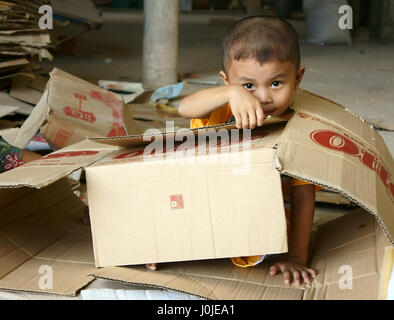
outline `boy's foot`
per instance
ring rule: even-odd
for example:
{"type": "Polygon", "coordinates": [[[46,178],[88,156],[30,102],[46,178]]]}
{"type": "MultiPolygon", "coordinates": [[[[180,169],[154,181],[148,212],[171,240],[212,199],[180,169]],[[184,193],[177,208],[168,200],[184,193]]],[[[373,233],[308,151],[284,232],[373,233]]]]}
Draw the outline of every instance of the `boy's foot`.
{"type": "Polygon", "coordinates": [[[156,271],[157,269],[157,264],[146,264],[147,269],[152,271],[156,271]]]}

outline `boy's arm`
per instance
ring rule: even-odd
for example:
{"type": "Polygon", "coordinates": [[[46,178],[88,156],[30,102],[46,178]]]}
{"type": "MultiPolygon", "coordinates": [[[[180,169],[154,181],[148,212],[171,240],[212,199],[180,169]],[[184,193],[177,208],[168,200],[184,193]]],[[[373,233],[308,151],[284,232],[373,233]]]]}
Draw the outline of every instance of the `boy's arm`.
{"type": "Polygon", "coordinates": [[[228,86],[220,86],[201,90],[183,98],[180,103],[178,111],[181,116],[185,118],[209,118],[210,113],[216,109],[224,105],[229,102],[231,88],[228,86]]]}
{"type": "Polygon", "coordinates": [[[204,89],[186,97],[181,100],[178,111],[181,116],[185,118],[209,118],[211,112],[220,107],[228,103],[230,104],[231,110],[235,118],[237,128],[252,129],[263,124],[264,118],[264,113],[260,103],[257,98],[252,95],[247,89],[240,85],[226,85],[224,86],[204,89]]]}
{"type": "Polygon", "coordinates": [[[308,251],[311,234],[314,215],[315,203],[315,186],[312,184],[293,186],[291,193],[291,236],[289,250],[289,258],[302,264],[306,265],[308,261],[308,251]]]}
{"type": "Polygon", "coordinates": [[[315,270],[307,267],[308,259],[308,252],[311,233],[313,222],[315,202],[315,186],[311,184],[294,186],[293,187],[291,193],[291,235],[288,254],[286,260],[278,262],[271,266],[270,271],[271,275],[275,275],[279,272],[283,273],[285,284],[290,284],[293,280],[296,285],[300,285],[302,280],[306,283],[310,283],[310,278],[315,278],[317,274],[315,270]]]}

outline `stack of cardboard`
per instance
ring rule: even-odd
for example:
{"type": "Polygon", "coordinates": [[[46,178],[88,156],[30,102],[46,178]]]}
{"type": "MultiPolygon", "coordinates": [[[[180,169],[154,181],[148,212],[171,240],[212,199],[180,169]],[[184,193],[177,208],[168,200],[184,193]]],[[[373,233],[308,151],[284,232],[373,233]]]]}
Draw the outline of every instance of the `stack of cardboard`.
{"type": "Polygon", "coordinates": [[[38,57],[40,60],[44,58],[53,59],[47,49],[51,42],[48,29],[40,29],[38,24],[42,14],[38,13],[41,6],[50,4],[50,0],[35,0],[33,1],[15,0],[13,1],[0,1],[0,8],[1,13],[0,24],[0,76],[16,72],[30,64],[34,58],[38,57]]]}

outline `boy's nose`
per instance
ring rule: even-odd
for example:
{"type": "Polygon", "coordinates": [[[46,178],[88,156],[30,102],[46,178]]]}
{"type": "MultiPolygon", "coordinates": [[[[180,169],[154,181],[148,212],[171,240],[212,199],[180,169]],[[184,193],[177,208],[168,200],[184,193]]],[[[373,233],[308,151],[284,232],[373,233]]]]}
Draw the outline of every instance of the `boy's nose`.
{"type": "Polygon", "coordinates": [[[264,90],[260,90],[262,91],[256,93],[256,96],[259,100],[262,105],[271,104],[272,104],[272,99],[268,92],[264,90]]]}

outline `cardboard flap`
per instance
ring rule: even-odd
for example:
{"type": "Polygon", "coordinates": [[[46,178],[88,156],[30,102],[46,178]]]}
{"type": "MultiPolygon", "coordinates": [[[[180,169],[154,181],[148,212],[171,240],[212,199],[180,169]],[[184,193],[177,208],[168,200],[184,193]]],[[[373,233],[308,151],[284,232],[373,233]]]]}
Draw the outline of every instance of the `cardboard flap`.
{"type": "MultiPolygon", "coordinates": [[[[211,129],[217,131],[224,129],[225,130],[231,130],[236,129],[235,121],[230,123],[222,124],[214,126],[204,127],[200,128],[190,129],[183,128],[177,131],[174,131],[174,127],[172,126],[167,127],[165,133],[156,128],[148,130],[143,134],[135,135],[123,136],[107,138],[108,137],[93,137],[89,139],[104,144],[119,146],[123,147],[140,146],[149,144],[154,137],[160,137],[165,140],[170,139],[177,141],[183,141],[179,139],[182,137],[197,136],[201,132],[206,132],[211,129]]],[[[288,120],[275,117],[270,118],[265,120],[263,126],[259,128],[254,129],[253,132],[261,131],[262,128],[268,128],[272,125],[283,124],[288,120]]]]}
{"type": "Polygon", "coordinates": [[[45,91],[30,115],[24,122],[19,131],[15,141],[15,146],[20,147],[18,148],[24,149],[38,131],[41,126],[45,121],[46,118],[49,111],[47,104],[48,93],[49,92],[45,91]]]}
{"type": "Polygon", "coordinates": [[[384,252],[386,246],[391,246],[382,229],[376,222],[373,216],[360,208],[335,220],[320,226],[317,233],[316,250],[311,265],[319,271],[318,277],[314,280],[313,289],[307,294],[316,299],[378,299],[379,281],[382,271],[384,252]],[[324,286],[326,290],[316,290],[324,286]]]}
{"type": "Polygon", "coordinates": [[[118,149],[117,147],[103,145],[86,140],[45,156],[35,161],[33,161],[9,171],[5,172],[0,175],[0,188],[18,188],[24,186],[34,188],[40,188],[48,185],[70,174],[74,171],[80,168],[84,168],[114,151],[118,149]]]}
{"type": "Polygon", "coordinates": [[[393,178],[394,168],[393,159],[383,140],[373,127],[366,123],[361,119],[340,106],[325,99],[304,91],[298,91],[294,105],[295,113],[289,122],[280,138],[277,150],[283,173],[292,176],[323,186],[333,191],[340,192],[375,216],[393,245],[394,225],[394,182],[393,178]]]}
{"type": "Polygon", "coordinates": [[[102,136],[110,136],[125,135],[125,129],[123,119],[123,108],[124,104],[121,96],[68,74],[65,72],[55,68],[51,73],[51,77],[48,83],[48,104],[54,116],[60,121],[65,120],[71,122],[74,126],[87,129],[97,133],[102,136]]]}
{"type": "Polygon", "coordinates": [[[90,231],[89,226],[83,225],[81,220],[85,209],[85,204],[72,193],[67,179],[62,179],[39,190],[27,188],[9,189],[0,189],[0,290],[75,296],[79,289],[95,279],[88,276],[94,270],[90,231]]]}

